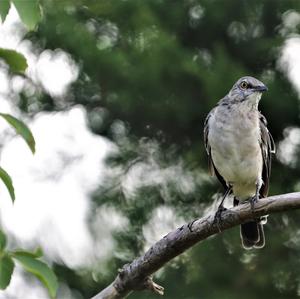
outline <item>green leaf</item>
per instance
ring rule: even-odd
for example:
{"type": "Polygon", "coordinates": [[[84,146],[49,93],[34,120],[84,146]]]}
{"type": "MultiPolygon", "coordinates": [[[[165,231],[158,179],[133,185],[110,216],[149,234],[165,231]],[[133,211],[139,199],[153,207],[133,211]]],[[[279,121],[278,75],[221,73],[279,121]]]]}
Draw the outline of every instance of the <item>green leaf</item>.
{"type": "Polygon", "coordinates": [[[11,198],[14,203],[15,197],[14,189],[13,185],[12,180],[8,173],[1,167],[0,168],[0,178],[3,182],[7,188],[9,192],[11,198]]]}
{"type": "Polygon", "coordinates": [[[20,262],[24,269],[36,276],[45,286],[47,288],[51,298],[55,298],[57,292],[58,284],[57,279],[53,271],[43,262],[34,258],[26,254],[24,254],[20,252],[19,253],[15,252],[11,256],[19,262],[20,262]]]}
{"type": "Polygon", "coordinates": [[[2,22],[4,22],[8,13],[10,8],[10,4],[9,0],[1,0],[0,3],[0,14],[2,22]]]}
{"type": "Polygon", "coordinates": [[[26,125],[26,124],[14,117],[8,114],[0,113],[0,116],[4,118],[11,126],[15,128],[16,132],[20,135],[21,135],[28,145],[32,152],[33,153],[35,153],[35,141],[33,136],[30,130],[26,125]]]}
{"type": "Polygon", "coordinates": [[[0,289],[4,289],[9,285],[14,268],[14,263],[12,259],[9,256],[5,255],[1,257],[0,262],[0,289]]]}
{"type": "Polygon", "coordinates": [[[2,232],[4,231],[0,230],[0,251],[3,251],[5,249],[6,245],[6,235],[2,232]]]}
{"type": "Polygon", "coordinates": [[[35,251],[32,252],[23,250],[24,249],[18,249],[11,253],[13,254],[25,256],[28,256],[34,258],[40,258],[43,254],[42,250],[39,246],[35,251]]]}
{"type": "Polygon", "coordinates": [[[27,27],[30,31],[34,29],[41,18],[41,12],[38,0],[12,0],[12,1],[15,6],[22,21],[27,27]]]}
{"type": "Polygon", "coordinates": [[[13,50],[8,49],[0,48],[0,59],[3,59],[9,66],[11,71],[17,73],[24,73],[27,67],[27,62],[25,57],[21,54],[13,50]]]}

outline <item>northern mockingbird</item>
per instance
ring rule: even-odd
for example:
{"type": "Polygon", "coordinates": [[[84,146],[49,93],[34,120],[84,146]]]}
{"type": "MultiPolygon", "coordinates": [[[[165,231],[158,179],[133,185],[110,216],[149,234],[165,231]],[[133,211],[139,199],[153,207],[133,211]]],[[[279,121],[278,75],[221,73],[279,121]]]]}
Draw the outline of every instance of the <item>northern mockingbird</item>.
{"type": "MultiPolygon", "coordinates": [[[[273,139],[267,128],[267,122],[265,118],[258,110],[258,105],[263,92],[267,91],[267,87],[261,82],[255,78],[248,76],[239,79],[233,86],[227,95],[219,101],[216,107],[211,110],[206,119],[204,129],[204,135],[205,145],[209,160],[209,167],[211,174],[216,176],[225,188],[225,192],[215,217],[220,222],[222,210],[224,210],[223,203],[227,195],[233,193],[234,197],[234,205],[246,200],[250,200],[251,208],[254,209],[254,204],[259,198],[268,196],[269,182],[271,166],[271,154],[275,152],[275,147],[273,139]]],[[[240,233],[243,247],[247,249],[254,248],[262,248],[265,243],[263,224],[264,219],[260,218],[241,225],[240,233]]]]}

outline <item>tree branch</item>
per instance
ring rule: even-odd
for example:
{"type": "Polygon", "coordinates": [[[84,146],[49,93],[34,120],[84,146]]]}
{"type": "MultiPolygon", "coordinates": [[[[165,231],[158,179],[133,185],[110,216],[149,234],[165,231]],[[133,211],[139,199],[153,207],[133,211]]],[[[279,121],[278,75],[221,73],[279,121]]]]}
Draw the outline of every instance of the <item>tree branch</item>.
{"type": "Polygon", "coordinates": [[[255,209],[252,213],[249,202],[227,210],[222,213],[222,221],[217,225],[214,221],[214,215],[208,215],[196,220],[189,226],[186,224],[169,233],[156,243],[142,256],[134,260],[131,264],[127,264],[122,268],[113,283],[96,295],[91,299],[115,299],[124,298],[133,291],[147,289],[159,294],[163,295],[163,288],[153,282],[151,275],[164,266],[169,261],[182,253],[200,241],[204,240],[210,236],[246,222],[256,217],[283,211],[298,209],[300,208],[300,192],[284,194],[261,199],[255,204],[255,209]]]}

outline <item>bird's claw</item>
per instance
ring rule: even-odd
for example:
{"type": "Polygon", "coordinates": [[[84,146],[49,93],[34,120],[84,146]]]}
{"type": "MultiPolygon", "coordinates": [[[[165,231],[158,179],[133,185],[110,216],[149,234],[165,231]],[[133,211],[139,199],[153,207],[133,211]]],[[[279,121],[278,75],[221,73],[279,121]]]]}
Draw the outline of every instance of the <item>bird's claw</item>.
{"type": "Polygon", "coordinates": [[[251,197],[249,201],[250,201],[251,212],[254,213],[255,205],[255,204],[258,200],[258,198],[256,195],[254,196],[252,198],[251,197]]]}
{"type": "Polygon", "coordinates": [[[214,226],[216,223],[219,232],[221,232],[220,223],[221,225],[222,217],[222,213],[227,210],[222,204],[218,209],[216,213],[215,214],[213,224],[214,226]]]}
{"type": "Polygon", "coordinates": [[[192,231],[193,233],[192,227],[194,223],[197,219],[194,220],[190,222],[189,222],[187,226],[191,233],[192,231]]]}

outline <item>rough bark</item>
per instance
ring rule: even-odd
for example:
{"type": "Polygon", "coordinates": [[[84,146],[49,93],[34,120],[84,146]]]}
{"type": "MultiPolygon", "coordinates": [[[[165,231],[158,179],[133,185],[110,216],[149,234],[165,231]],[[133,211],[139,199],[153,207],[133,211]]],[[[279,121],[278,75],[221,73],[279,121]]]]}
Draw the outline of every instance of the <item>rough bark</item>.
{"type": "Polygon", "coordinates": [[[169,233],[156,243],[142,256],[136,259],[131,263],[126,265],[121,269],[113,282],[106,288],[91,299],[114,299],[125,298],[130,292],[138,290],[148,289],[162,295],[163,293],[163,288],[153,282],[151,275],[164,266],[169,261],[194,245],[210,236],[246,222],[256,217],[283,211],[298,209],[300,208],[300,192],[291,193],[273,196],[259,200],[255,205],[254,211],[251,211],[249,202],[227,210],[222,213],[222,221],[217,224],[214,220],[214,215],[208,215],[198,219],[189,224],[186,224],[169,233]]]}

